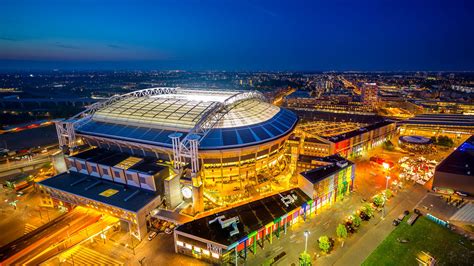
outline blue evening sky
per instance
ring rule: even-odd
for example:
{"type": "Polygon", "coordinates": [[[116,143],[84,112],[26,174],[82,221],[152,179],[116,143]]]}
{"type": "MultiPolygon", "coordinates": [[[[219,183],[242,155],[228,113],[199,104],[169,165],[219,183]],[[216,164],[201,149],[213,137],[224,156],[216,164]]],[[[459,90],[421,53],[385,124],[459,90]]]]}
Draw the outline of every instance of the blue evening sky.
{"type": "Polygon", "coordinates": [[[232,1],[228,0],[212,1],[190,1],[182,0],[158,1],[26,0],[0,0],[0,68],[73,68],[227,70],[302,70],[306,71],[337,70],[474,70],[474,1],[450,0],[403,0],[343,1],[339,0],[313,1],[232,1]]]}

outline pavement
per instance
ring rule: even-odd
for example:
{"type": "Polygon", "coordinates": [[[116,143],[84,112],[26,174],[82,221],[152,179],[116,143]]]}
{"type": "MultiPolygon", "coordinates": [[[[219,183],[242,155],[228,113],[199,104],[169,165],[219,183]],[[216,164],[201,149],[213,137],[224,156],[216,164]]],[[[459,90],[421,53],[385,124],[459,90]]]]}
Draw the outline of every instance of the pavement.
{"type": "Polygon", "coordinates": [[[33,228],[37,228],[53,220],[63,214],[57,209],[44,207],[40,207],[41,195],[34,187],[30,187],[22,191],[25,194],[19,198],[14,190],[7,188],[0,188],[0,232],[2,232],[2,236],[0,239],[0,247],[22,236],[26,233],[30,232],[33,228]],[[16,209],[7,202],[18,200],[16,209]]]}

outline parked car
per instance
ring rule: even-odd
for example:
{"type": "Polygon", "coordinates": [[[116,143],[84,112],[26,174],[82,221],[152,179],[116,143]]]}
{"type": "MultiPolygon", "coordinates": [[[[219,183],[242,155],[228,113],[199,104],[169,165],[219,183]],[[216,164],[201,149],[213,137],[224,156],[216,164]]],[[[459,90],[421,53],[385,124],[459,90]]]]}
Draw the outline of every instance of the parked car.
{"type": "Polygon", "coordinates": [[[394,226],[398,226],[400,224],[400,220],[396,219],[395,220],[394,219],[392,223],[394,226]]]}
{"type": "Polygon", "coordinates": [[[149,242],[150,241],[154,239],[157,235],[157,232],[154,231],[150,233],[148,237],[149,242]]]}

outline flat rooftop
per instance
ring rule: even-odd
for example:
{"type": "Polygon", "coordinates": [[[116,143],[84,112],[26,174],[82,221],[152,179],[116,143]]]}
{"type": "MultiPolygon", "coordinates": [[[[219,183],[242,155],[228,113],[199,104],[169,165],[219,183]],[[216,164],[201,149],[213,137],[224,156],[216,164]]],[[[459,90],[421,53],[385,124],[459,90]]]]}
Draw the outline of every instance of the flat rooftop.
{"type": "Polygon", "coordinates": [[[410,119],[398,122],[398,124],[405,125],[413,124],[414,125],[437,125],[467,127],[474,127],[474,115],[450,114],[420,114],[410,119]]]}
{"type": "Polygon", "coordinates": [[[305,193],[298,188],[296,188],[243,205],[238,207],[205,217],[193,221],[177,227],[175,230],[189,234],[227,246],[228,246],[244,238],[249,234],[263,227],[276,219],[308,202],[310,199],[305,193]],[[230,237],[230,232],[234,229],[231,225],[222,229],[218,221],[209,224],[209,222],[219,216],[225,216],[224,220],[236,217],[240,218],[237,224],[238,233],[230,237]],[[295,201],[286,206],[281,199],[288,195],[294,195],[295,201]]]}
{"type": "Polygon", "coordinates": [[[323,137],[326,139],[332,142],[338,142],[349,139],[364,133],[369,132],[388,125],[392,124],[395,122],[389,120],[385,120],[380,122],[379,122],[363,127],[359,128],[359,129],[344,133],[339,135],[328,137],[323,137]]]}
{"type": "Polygon", "coordinates": [[[159,195],[152,191],[116,183],[99,178],[75,172],[71,172],[69,173],[63,173],[44,180],[40,182],[41,185],[68,193],[83,197],[92,200],[133,212],[137,212],[159,195]]]}
{"type": "Polygon", "coordinates": [[[70,156],[88,161],[109,166],[115,166],[121,168],[125,165],[124,160],[134,159],[130,162],[137,161],[135,164],[127,165],[128,169],[137,172],[145,173],[153,175],[159,172],[167,167],[167,166],[159,164],[158,163],[156,158],[146,157],[140,157],[133,155],[133,156],[126,153],[117,152],[99,148],[95,148],[70,156]]]}
{"type": "Polygon", "coordinates": [[[325,157],[320,157],[303,155],[299,157],[299,160],[310,163],[313,161],[317,161],[322,163],[324,165],[317,166],[313,169],[306,171],[299,173],[310,182],[314,184],[339,171],[353,165],[352,162],[338,155],[333,155],[325,157]]]}
{"type": "Polygon", "coordinates": [[[455,174],[462,175],[474,176],[474,136],[472,136],[469,138],[447,157],[436,167],[436,171],[455,174]]]}

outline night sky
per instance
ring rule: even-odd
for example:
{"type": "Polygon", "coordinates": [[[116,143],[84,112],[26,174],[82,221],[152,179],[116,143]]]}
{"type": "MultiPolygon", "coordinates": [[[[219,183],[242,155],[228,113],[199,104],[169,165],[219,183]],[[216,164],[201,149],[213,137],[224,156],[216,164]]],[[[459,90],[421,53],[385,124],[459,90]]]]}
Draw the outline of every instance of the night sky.
{"type": "Polygon", "coordinates": [[[54,68],[77,69],[173,69],[196,70],[272,70],[315,71],[338,70],[382,71],[415,70],[474,70],[474,1],[449,0],[371,1],[236,1],[98,1],[0,0],[0,69],[47,69],[54,68]]]}

